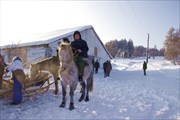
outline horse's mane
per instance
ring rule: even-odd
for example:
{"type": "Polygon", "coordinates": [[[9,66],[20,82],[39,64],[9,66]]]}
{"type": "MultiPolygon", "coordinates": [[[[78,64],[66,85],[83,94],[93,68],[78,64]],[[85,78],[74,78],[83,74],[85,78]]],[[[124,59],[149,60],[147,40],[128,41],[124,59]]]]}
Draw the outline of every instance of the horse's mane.
{"type": "Polygon", "coordinates": [[[62,42],[64,43],[60,43],[62,44],[60,45],[58,50],[60,50],[58,51],[64,50],[68,52],[69,52],[70,58],[68,59],[74,59],[74,56],[72,51],[71,44],[70,43],[62,42]]]}

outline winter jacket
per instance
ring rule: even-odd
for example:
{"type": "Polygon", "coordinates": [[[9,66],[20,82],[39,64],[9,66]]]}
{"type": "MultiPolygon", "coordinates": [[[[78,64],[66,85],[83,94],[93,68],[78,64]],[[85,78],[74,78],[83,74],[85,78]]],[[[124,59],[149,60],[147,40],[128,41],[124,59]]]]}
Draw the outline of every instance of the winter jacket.
{"type": "Polygon", "coordinates": [[[95,62],[94,66],[95,68],[99,68],[99,62],[95,62]]]}
{"type": "Polygon", "coordinates": [[[12,72],[18,69],[19,69],[23,70],[23,66],[22,61],[18,60],[13,61],[9,66],[8,66],[6,70],[9,72],[10,70],[12,72]]]}
{"type": "Polygon", "coordinates": [[[76,50],[80,49],[82,52],[79,53],[79,55],[85,58],[89,57],[88,56],[87,52],[88,52],[89,49],[85,40],[81,39],[79,40],[75,40],[71,42],[71,46],[73,50],[73,54],[74,52],[75,54],[76,50]]]}
{"type": "Polygon", "coordinates": [[[143,64],[143,69],[147,69],[147,63],[145,61],[143,64]]]}
{"type": "Polygon", "coordinates": [[[23,64],[21,60],[17,59],[18,60],[13,60],[11,63],[6,69],[7,72],[12,72],[14,78],[15,77],[21,84],[25,84],[25,77],[26,77],[24,72],[23,69],[23,64]]]}

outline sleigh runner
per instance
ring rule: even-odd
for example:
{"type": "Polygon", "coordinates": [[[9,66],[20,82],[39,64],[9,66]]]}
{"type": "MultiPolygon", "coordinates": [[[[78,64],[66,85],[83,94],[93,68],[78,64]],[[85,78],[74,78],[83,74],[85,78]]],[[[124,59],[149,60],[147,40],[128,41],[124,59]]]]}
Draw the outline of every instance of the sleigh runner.
{"type": "MultiPolygon", "coordinates": [[[[31,80],[29,77],[26,77],[25,84],[23,86],[23,90],[22,90],[24,95],[23,95],[24,97],[36,95],[41,94],[48,91],[50,87],[54,82],[50,81],[50,78],[53,76],[49,73],[44,71],[39,72],[37,75],[36,75],[34,79],[31,80]]],[[[13,81],[11,79],[7,80],[5,80],[3,79],[2,85],[2,89],[0,91],[0,98],[4,98],[11,97],[13,92],[13,81]]]]}

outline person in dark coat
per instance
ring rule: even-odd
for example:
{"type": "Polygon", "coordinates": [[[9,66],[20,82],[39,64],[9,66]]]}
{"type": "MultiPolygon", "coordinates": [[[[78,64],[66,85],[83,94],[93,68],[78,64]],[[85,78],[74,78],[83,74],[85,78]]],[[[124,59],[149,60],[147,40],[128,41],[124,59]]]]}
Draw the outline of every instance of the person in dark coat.
{"type": "Polygon", "coordinates": [[[146,76],[147,63],[144,61],[143,66],[144,76],[146,76]]]}
{"type": "Polygon", "coordinates": [[[16,105],[21,103],[22,99],[22,90],[25,84],[25,77],[26,77],[24,72],[23,69],[23,65],[22,61],[23,62],[21,58],[17,56],[15,56],[10,64],[10,65],[7,66],[6,71],[8,72],[12,72],[12,79],[14,80],[13,87],[13,101],[11,103],[12,105],[16,105]]]}
{"type": "Polygon", "coordinates": [[[75,61],[78,67],[79,75],[79,81],[82,82],[82,78],[84,71],[84,65],[83,58],[87,58],[88,57],[87,53],[89,49],[87,44],[86,41],[81,38],[81,35],[79,31],[75,31],[73,37],[74,37],[74,41],[71,42],[71,46],[74,54],[76,54],[75,61]]]}
{"type": "Polygon", "coordinates": [[[98,61],[97,59],[94,65],[95,69],[95,73],[98,73],[98,70],[100,66],[98,61]]]}

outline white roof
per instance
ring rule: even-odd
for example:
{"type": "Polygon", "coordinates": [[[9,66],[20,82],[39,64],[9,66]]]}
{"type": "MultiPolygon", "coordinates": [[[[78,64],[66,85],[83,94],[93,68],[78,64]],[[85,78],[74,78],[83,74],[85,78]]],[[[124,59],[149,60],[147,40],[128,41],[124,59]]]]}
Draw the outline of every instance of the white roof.
{"type": "MultiPolygon", "coordinates": [[[[52,42],[57,40],[58,39],[71,35],[75,32],[73,31],[79,30],[77,31],[82,31],[93,27],[90,25],[86,25],[88,26],[83,26],[72,28],[70,28],[58,30],[51,32],[44,33],[40,34],[37,34],[33,36],[26,39],[26,41],[32,41],[34,42],[30,42],[22,43],[14,46],[18,47],[25,46],[39,45],[44,44],[48,44],[52,42]]],[[[7,46],[3,46],[0,48],[5,48],[12,47],[12,45],[5,45],[7,46]]]]}

